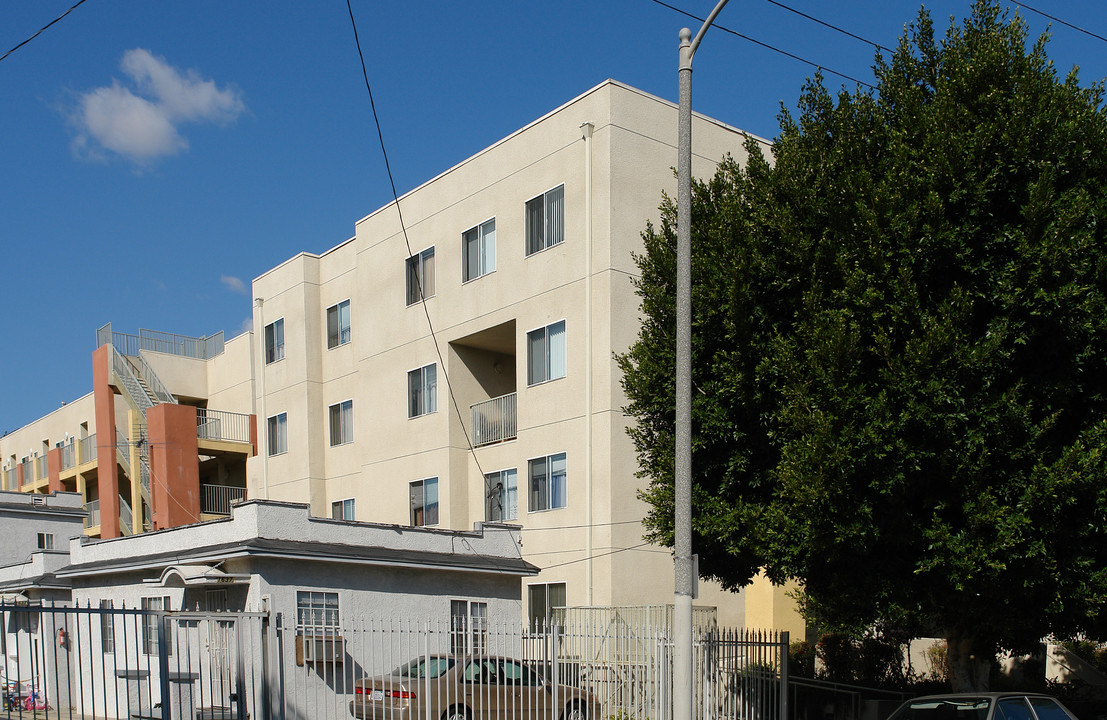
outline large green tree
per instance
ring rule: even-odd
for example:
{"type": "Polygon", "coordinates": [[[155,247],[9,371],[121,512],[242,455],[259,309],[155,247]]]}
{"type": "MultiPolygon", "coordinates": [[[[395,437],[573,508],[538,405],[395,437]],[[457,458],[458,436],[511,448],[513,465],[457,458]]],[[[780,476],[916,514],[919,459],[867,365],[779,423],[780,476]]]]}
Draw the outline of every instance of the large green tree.
{"type": "MultiPolygon", "coordinates": [[[[727,158],[710,181],[695,184],[693,200],[693,402],[694,542],[703,575],[736,589],[763,568],[773,581],[798,580],[809,615],[828,626],[858,629],[881,621],[947,637],[957,687],[981,687],[995,650],[1027,648],[1048,634],[1107,636],[1107,351],[1107,123],[1100,86],[1080,87],[1075,71],[1061,79],[1047,58],[1045,37],[1028,46],[1026,25],[988,0],[977,0],[968,18],[939,38],[923,10],[888,60],[876,60],[877,91],[829,93],[818,77],[803,89],[797,117],[784,111],[771,160],[751,141],[745,168],[727,158]]],[[[661,226],[646,228],[637,287],[644,317],[639,339],[620,359],[649,511],[650,538],[672,543],[675,206],[665,201],[661,226]]]]}

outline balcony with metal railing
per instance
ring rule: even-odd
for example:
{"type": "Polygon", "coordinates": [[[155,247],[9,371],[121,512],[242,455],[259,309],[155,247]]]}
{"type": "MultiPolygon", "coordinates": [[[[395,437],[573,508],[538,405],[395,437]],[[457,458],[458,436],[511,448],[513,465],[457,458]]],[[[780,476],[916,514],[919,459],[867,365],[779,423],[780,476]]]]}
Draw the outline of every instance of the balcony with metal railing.
{"type": "Polygon", "coordinates": [[[204,440],[247,443],[251,443],[250,420],[250,415],[246,414],[202,408],[197,408],[197,437],[200,442],[204,440]]]}
{"type": "Polygon", "coordinates": [[[511,393],[471,405],[471,433],[473,445],[477,447],[506,441],[517,438],[517,393],[511,393]]]}
{"type": "Polygon", "coordinates": [[[76,445],[75,441],[72,437],[68,442],[61,446],[61,463],[60,468],[63,472],[73,468],[76,464],[76,445]]]}
{"type": "Polygon", "coordinates": [[[85,503],[85,510],[88,511],[88,516],[85,521],[85,528],[97,527],[101,524],[100,515],[100,500],[96,500],[85,503]]]}
{"type": "Polygon", "coordinates": [[[3,482],[3,490],[7,490],[12,491],[17,490],[17,474],[16,467],[13,466],[4,470],[2,478],[3,482]]]}
{"type": "Polygon", "coordinates": [[[201,513],[208,514],[230,516],[233,503],[245,500],[247,496],[247,488],[209,484],[201,485],[201,513]]]}
{"type": "Polygon", "coordinates": [[[92,434],[79,440],[79,448],[80,462],[83,464],[97,459],[96,433],[92,434]]]}

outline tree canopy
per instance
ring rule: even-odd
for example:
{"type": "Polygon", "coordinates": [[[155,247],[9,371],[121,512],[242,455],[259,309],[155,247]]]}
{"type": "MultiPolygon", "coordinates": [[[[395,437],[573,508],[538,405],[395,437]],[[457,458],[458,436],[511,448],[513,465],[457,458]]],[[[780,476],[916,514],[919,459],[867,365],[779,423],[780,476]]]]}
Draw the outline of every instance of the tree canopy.
{"type": "MultiPolygon", "coordinates": [[[[1047,37],[1028,45],[1026,25],[988,0],[976,0],[969,17],[939,38],[923,10],[889,59],[876,61],[877,90],[829,92],[818,76],[804,86],[796,118],[785,110],[770,159],[751,140],[746,167],[724,158],[714,177],[693,189],[693,533],[702,575],[737,589],[763,568],[773,581],[799,580],[807,612],[828,627],[857,628],[884,621],[949,638],[951,661],[1030,646],[1049,634],[1107,636],[1107,441],[1107,125],[1101,86],[1081,87],[1075,69],[1062,79],[1046,57],[1047,37]]],[[[672,543],[676,204],[665,199],[660,227],[647,226],[636,285],[644,318],[638,340],[619,360],[650,512],[646,524],[652,540],[672,543]]]]}

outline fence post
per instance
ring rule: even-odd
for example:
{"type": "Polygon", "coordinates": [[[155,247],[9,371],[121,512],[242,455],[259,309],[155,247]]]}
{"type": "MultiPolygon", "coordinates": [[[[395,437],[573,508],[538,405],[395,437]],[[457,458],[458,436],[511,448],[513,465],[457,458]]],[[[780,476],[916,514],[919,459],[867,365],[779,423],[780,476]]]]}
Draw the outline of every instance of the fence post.
{"type": "Polygon", "coordinates": [[[157,631],[158,657],[162,720],[172,720],[171,697],[169,682],[169,663],[168,650],[169,630],[168,625],[171,619],[163,610],[155,611],[157,619],[157,631]]]}
{"type": "Polygon", "coordinates": [[[787,630],[780,633],[780,704],[780,720],[787,720],[789,715],[788,699],[789,667],[788,669],[789,659],[790,634],[787,630]]]}

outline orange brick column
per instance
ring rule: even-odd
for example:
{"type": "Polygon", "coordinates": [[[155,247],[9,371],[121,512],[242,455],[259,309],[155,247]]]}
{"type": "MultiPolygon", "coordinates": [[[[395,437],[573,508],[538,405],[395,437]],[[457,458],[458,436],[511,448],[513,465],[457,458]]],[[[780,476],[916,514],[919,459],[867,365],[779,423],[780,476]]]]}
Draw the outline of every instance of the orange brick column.
{"type": "Polygon", "coordinates": [[[160,530],[200,521],[200,494],[196,407],[164,403],[147,410],[147,422],[151,471],[151,487],[153,522],[154,530],[160,530]]]}
{"type": "Polygon", "coordinates": [[[93,352],[93,373],[97,452],[97,481],[99,495],[102,539],[120,537],[119,517],[120,511],[116,452],[115,393],[110,383],[111,374],[109,346],[103,345],[93,352]]]}
{"type": "Polygon", "coordinates": [[[18,463],[16,466],[17,488],[21,490],[24,483],[24,469],[22,463],[18,463]]]}
{"type": "Polygon", "coordinates": [[[59,492],[63,490],[60,478],[62,448],[53,448],[47,452],[48,482],[48,492],[59,492]]]}

